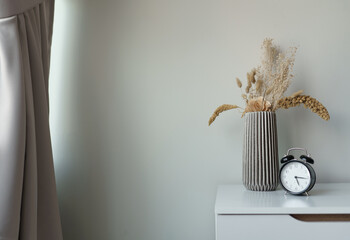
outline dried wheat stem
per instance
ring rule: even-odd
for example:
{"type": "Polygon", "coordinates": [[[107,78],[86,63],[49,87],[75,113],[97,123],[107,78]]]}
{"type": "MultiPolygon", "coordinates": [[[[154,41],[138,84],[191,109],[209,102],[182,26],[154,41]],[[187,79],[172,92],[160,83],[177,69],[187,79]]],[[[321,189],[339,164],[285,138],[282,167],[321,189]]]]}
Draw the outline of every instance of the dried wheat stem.
{"type": "Polygon", "coordinates": [[[300,90],[294,93],[290,96],[291,98],[296,97],[302,94],[303,92],[303,90],[300,90]]]}
{"type": "Polygon", "coordinates": [[[219,116],[219,114],[223,112],[228,110],[233,109],[239,108],[240,107],[236,105],[224,104],[220,106],[214,111],[214,112],[210,118],[209,121],[209,126],[213,123],[217,116],[219,116]]]}
{"type": "Polygon", "coordinates": [[[297,95],[299,96],[291,97],[287,97],[283,98],[278,101],[278,107],[276,108],[280,108],[287,109],[291,107],[295,107],[304,104],[304,108],[308,108],[313,112],[317,114],[323,119],[327,121],[331,118],[326,108],[318,101],[316,99],[309,96],[303,95],[297,95]]]}

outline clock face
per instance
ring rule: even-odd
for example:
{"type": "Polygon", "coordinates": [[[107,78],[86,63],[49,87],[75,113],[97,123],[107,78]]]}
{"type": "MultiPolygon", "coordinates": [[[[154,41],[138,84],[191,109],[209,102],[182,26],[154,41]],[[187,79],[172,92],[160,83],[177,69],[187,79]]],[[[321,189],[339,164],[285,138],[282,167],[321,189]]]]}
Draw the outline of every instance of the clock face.
{"type": "Polygon", "coordinates": [[[297,194],[305,192],[307,190],[311,183],[311,178],[309,169],[303,164],[303,163],[295,161],[291,161],[293,162],[286,163],[282,168],[280,173],[280,177],[281,183],[285,189],[293,193],[297,194]]]}

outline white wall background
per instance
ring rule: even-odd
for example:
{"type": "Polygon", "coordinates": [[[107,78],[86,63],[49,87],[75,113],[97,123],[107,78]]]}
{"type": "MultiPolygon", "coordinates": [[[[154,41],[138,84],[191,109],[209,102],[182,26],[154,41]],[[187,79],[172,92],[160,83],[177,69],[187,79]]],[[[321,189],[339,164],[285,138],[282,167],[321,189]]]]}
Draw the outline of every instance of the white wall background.
{"type": "Polygon", "coordinates": [[[332,119],[327,123],[306,109],[279,110],[278,114],[280,155],[284,154],[288,147],[297,146],[307,147],[315,159],[319,182],[349,181],[350,155],[349,67],[350,63],[350,2],[345,0],[246,1],[242,0],[127,0],[120,1],[59,0],[56,4],[56,13],[53,44],[50,93],[51,99],[51,124],[58,190],[65,240],[175,240],[214,240],[214,203],[217,184],[241,183],[241,162],[243,123],[239,113],[234,111],[222,114],[211,127],[206,126],[208,119],[215,108],[222,103],[243,104],[234,80],[236,76],[244,78],[246,72],[259,63],[261,41],[266,37],[272,37],[284,49],[291,45],[299,46],[295,68],[295,78],[287,94],[301,89],[320,100],[328,108],[332,119]]]}

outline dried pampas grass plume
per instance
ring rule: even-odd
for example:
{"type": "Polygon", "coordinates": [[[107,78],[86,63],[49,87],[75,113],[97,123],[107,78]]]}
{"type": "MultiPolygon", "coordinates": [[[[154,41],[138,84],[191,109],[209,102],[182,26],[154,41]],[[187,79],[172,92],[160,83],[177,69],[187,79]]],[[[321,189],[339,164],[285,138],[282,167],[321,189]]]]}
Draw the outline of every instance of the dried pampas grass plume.
{"type": "Polygon", "coordinates": [[[238,108],[240,107],[236,105],[224,104],[220,106],[214,111],[214,112],[210,118],[209,121],[209,126],[213,123],[217,116],[219,116],[219,114],[225,111],[238,108]]]}
{"type": "Polygon", "coordinates": [[[275,88],[271,87],[270,88],[266,90],[265,95],[269,95],[273,90],[275,88]]]}
{"type": "Polygon", "coordinates": [[[257,67],[255,72],[256,78],[263,81],[263,85],[261,86],[261,90],[256,92],[258,96],[262,96],[271,103],[272,107],[272,111],[275,111],[278,103],[278,100],[282,98],[289,85],[293,75],[292,73],[297,49],[296,47],[291,47],[284,53],[273,43],[273,39],[268,38],[264,40],[262,45],[263,55],[261,65],[257,67]]]}

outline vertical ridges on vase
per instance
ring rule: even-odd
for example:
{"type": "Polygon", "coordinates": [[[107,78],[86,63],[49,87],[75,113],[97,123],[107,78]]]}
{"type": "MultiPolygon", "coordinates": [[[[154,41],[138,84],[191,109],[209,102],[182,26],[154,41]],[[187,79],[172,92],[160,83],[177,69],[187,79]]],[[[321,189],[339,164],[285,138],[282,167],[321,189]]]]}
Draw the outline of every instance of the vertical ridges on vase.
{"type": "Polygon", "coordinates": [[[247,189],[257,191],[271,191],[276,189],[278,185],[278,148],[277,135],[276,114],[273,112],[253,112],[245,114],[245,125],[242,158],[243,156],[243,183],[247,189]]]}

